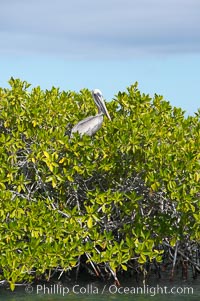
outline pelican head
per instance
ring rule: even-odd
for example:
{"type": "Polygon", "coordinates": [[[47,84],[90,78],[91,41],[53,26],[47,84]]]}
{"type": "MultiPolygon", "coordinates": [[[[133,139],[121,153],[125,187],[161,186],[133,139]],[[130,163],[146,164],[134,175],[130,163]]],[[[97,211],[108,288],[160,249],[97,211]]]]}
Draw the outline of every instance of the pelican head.
{"type": "Polygon", "coordinates": [[[111,119],[111,118],[107,110],[103,97],[102,93],[99,89],[95,89],[92,91],[92,95],[96,105],[97,105],[98,109],[98,113],[100,114],[101,113],[105,114],[108,118],[110,121],[111,119]]]}

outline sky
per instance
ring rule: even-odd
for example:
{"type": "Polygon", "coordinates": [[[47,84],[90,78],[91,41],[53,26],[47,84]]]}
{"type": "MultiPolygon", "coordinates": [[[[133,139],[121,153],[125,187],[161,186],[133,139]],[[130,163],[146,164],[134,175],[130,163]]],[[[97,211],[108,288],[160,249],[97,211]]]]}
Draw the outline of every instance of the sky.
{"type": "Polygon", "coordinates": [[[72,90],[79,91],[83,88],[93,89],[99,88],[108,102],[120,91],[126,91],[127,87],[137,81],[140,92],[149,94],[153,97],[154,93],[163,95],[165,99],[175,106],[181,107],[187,114],[193,115],[200,107],[200,0],[194,0],[69,0],[1,0],[0,7],[0,87],[8,87],[8,81],[11,76],[25,80],[32,84],[32,87],[40,85],[43,89],[49,89],[53,86],[58,87],[62,90],[72,90]]]}

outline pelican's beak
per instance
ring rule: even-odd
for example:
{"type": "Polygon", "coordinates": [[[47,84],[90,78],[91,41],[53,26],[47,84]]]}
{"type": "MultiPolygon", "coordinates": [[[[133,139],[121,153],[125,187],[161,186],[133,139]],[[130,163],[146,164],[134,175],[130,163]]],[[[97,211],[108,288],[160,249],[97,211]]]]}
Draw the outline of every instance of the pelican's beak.
{"type": "Polygon", "coordinates": [[[102,112],[106,115],[109,120],[111,120],[111,118],[109,114],[104,101],[103,96],[98,93],[99,94],[92,93],[94,99],[96,104],[100,110],[102,112]]]}
{"type": "Polygon", "coordinates": [[[101,105],[100,107],[101,107],[102,112],[106,115],[109,120],[111,120],[111,118],[106,107],[105,103],[103,99],[103,96],[100,101],[101,105]]]}

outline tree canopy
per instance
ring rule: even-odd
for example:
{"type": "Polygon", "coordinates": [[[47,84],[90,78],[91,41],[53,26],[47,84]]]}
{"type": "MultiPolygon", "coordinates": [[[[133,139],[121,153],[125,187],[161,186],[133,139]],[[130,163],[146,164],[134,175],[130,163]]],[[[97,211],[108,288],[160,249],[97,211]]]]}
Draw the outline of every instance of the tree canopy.
{"type": "Polygon", "coordinates": [[[127,88],[126,92],[119,92],[107,105],[112,121],[105,119],[102,128],[92,137],[75,135],[70,139],[70,128],[80,120],[95,113],[96,109],[89,89],[84,89],[77,93],[73,91],[61,91],[53,86],[51,90],[44,91],[39,87],[31,88],[27,82],[11,78],[9,82],[11,88],[0,88],[0,266],[0,281],[7,281],[13,290],[16,282],[30,281],[37,277],[51,277],[55,271],[59,273],[78,268],[86,257],[84,264],[97,275],[105,275],[106,266],[113,276],[119,271],[125,271],[142,267],[148,262],[162,263],[167,257],[166,248],[171,248],[172,252],[176,249],[182,256],[186,256],[195,271],[200,271],[199,257],[200,247],[200,110],[193,116],[185,117],[183,109],[173,107],[159,95],[150,96],[140,92],[136,83],[127,88]]]}

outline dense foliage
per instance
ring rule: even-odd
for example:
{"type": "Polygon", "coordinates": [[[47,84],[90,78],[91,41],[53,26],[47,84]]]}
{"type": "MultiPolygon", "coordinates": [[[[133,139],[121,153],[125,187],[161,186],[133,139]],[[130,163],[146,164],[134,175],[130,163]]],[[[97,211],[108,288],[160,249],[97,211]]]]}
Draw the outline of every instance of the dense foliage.
{"type": "Polygon", "coordinates": [[[30,84],[11,78],[9,89],[0,88],[0,266],[0,281],[8,281],[12,289],[17,282],[30,281],[35,278],[42,277],[50,278],[56,271],[60,274],[73,268],[78,271],[81,265],[103,277],[110,274],[115,277],[115,271],[138,270],[147,263],[156,262],[162,264],[170,255],[174,265],[179,255],[189,262],[196,271],[200,270],[200,131],[199,112],[186,118],[180,108],[173,107],[161,96],[155,95],[153,99],[149,95],[141,94],[137,87],[137,83],[129,87],[126,92],[120,93],[106,105],[113,121],[104,118],[104,124],[94,137],[76,135],[70,139],[70,127],[88,115],[94,115],[96,111],[90,92],[86,88],[79,93],[61,91],[54,87],[50,90],[43,91],[40,87],[30,89],[30,84]]]}

